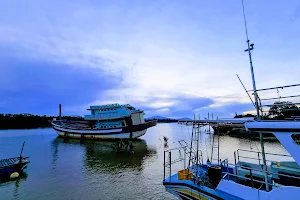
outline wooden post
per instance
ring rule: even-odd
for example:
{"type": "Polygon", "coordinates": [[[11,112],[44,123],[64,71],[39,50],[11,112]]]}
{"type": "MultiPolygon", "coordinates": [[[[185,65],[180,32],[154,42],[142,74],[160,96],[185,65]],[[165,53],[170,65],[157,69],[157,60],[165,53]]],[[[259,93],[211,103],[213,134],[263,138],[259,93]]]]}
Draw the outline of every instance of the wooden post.
{"type": "Polygon", "coordinates": [[[171,150],[169,153],[169,161],[170,169],[169,174],[170,180],[171,182],[171,150]]]}
{"type": "Polygon", "coordinates": [[[165,154],[166,152],[164,150],[164,180],[165,178],[165,166],[166,168],[165,161],[165,154]]]}

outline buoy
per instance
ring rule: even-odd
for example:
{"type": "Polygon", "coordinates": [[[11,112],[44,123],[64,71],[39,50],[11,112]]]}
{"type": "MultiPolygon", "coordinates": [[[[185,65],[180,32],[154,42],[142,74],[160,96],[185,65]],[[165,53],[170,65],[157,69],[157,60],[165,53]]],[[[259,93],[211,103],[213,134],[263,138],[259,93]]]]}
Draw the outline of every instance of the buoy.
{"type": "Polygon", "coordinates": [[[280,167],[280,162],[276,162],[277,167],[280,167]]]}
{"type": "Polygon", "coordinates": [[[10,175],[10,179],[14,179],[19,177],[19,173],[17,172],[15,172],[10,175]]]}

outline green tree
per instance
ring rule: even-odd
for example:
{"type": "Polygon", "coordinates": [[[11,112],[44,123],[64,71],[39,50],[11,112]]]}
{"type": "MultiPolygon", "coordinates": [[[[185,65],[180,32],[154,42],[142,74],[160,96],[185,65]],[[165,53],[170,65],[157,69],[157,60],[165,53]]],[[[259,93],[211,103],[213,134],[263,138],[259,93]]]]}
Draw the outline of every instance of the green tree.
{"type": "Polygon", "coordinates": [[[283,102],[276,101],[278,102],[274,102],[274,103],[271,108],[270,108],[268,113],[269,117],[271,117],[275,119],[282,119],[289,118],[293,116],[300,116],[300,110],[294,103],[287,101],[281,101],[283,102]]]}

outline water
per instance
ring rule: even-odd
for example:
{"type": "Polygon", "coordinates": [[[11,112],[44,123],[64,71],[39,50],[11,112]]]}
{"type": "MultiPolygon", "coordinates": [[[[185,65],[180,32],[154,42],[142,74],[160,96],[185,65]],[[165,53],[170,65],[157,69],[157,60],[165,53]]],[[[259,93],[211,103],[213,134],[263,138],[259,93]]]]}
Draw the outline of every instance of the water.
{"type": "MultiPolygon", "coordinates": [[[[175,197],[166,192],[162,184],[163,174],[163,152],[165,148],[169,148],[178,147],[178,140],[183,140],[190,141],[192,127],[176,124],[158,124],[157,126],[149,129],[146,134],[138,141],[134,142],[135,150],[133,154],[113,152],[110,147],[111,142],[93,141],[85,141],[82,143],[78,140],[65,139],[58,138],[54,130],[50,128],[42,129],[18,130],[0,130],[0,158],[14,157],[19,155],[23,141],[26,142],[23,154],[25,156],[29,156],[30,162],[26,171],[27,176],[15,181],[5,182],[0,183],[0,199],[38,200],[43,199],[87,199],[91,200],[96,199],[173,199],[175,197]],[[169,137],[168,147],[165,147],[163,143],[163,136],[169,137]]],[[[220,138],[220,155],[221,159],[228,158],[232,163],[233,159],[233,151],[240,148],[243,148],[255,150],[259,149],[259,141],[250,142],[246,139],[241,139],[225,136],[220,137],[220,138]]],[[[202,133],[200,137],[200,148],[203,152],[204,158],[211,153],[211,134],[202,133]]],[[[266,142],[266,151],[277,153],[286,153],[285,149],[277,142],[266,142]]]]}

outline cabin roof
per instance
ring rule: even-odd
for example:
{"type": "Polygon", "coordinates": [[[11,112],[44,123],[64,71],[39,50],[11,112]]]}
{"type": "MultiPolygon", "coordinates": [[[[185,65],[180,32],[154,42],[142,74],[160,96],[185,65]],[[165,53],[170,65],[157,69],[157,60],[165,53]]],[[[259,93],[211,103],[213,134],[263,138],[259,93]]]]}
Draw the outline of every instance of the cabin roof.
{"type": "Polygon", "coordinates": [[[122,107],[117,103],[113,104],[109,104],[96,106],[89,106],[91,107],[86,110],[91,110],[106,109],[115,108],[122,107]]]}

